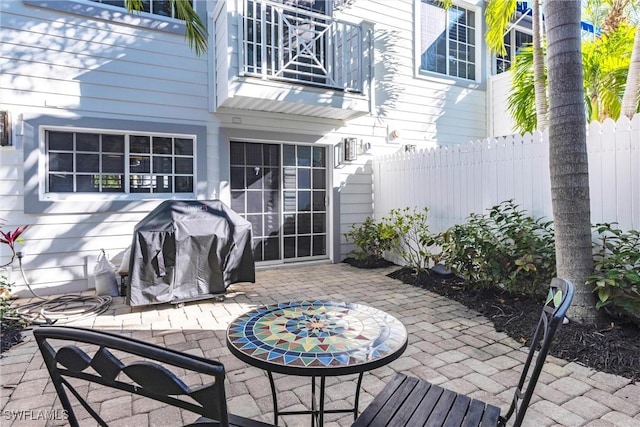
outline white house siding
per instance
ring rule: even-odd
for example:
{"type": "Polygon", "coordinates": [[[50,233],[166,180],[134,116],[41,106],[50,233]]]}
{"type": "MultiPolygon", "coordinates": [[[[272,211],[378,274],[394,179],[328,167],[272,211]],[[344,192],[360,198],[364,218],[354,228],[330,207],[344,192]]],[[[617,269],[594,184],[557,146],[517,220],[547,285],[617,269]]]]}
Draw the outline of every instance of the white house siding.
{"type": "MultiPolygon", "coordinates": [[[[226,127],[260,129],[284,132],[317,134],[324,135],[318,142],[335,145],[344,137],[355,137],[363,143],[370,143],[372,148],[369,152],[360,154],[358,159],[334,171],[333,183],[334,191],[339,193],[339,225],[337,230],[340,246],[337,257],[343,258],[353,249],[353,245],[347,243],[343,234],[373,214],[371,163],[374,154],[390,153],[403,150],[405,145],[415,145],[420,148],[457,144],[487,136],[487,112],[484,85],[480,83],[473,86],[438,76],[416,76],[414,56],[414,11],[417,4],[412,0],[368,0],[356,2],[335,14],[337,18],[355,23],[370,22],[374,24],[374,79],[372,93],[371,114],[344,123],[326,119],[235,110],[218,110],[217,115],[226,127]],[[242,125],[232,125],[230,118],[221,118],[222,113],[242,119],[242,125]],[[388,133],[395,130],[399,132],[400,138],[388,141],[388,133]],[[274,122],[274,117],[283,117],[274,122]]],[[[230,50],[224,61],[219,61],[216,68],[219,75],[226,74],[230,80],[238,73],[239,61],[237,52],[239,19],[234,12],[242,9],[242,0],[234,0],[217,9],[227,24],[216,28],[216,48],[230,50]]],[[[218,79],[217,93],[223,98],[229,89],[227,79],[218,79]]],[[[484,76],[486,64],[482,62],[478,65],[478,73],[484,76]]]]}
{"type": "MultiPolygon", "coordinates": [[[[208,78],[206,57],[198,58],[191,52],[182,35],[150,30],[140,31],[139,27],[41,7],[21,1],[5,0],[2,4],[0,58],[2,69],[0,80],[0,109],[11,111],[14,127],[14,147],[0,147],[2,173],[0,217],[6,220],[3,231],[27,223],[24,265],[27,276],[36,292],[47,293],[77,291],[87,289],[87,257],[94,259],[102,248],[112,257],[117,256],[130,244],[133,227],[158,201],[132,204],[130,209],[117,212],[103,211],[73,202],[59,202],[46,209],[56,214],[25,213],[25,203],[23,177],[25,166],[38,157],[23,159],[24,138],[37,137],[37,129],[22,128],[21,122],[48,116],[73,122],[79,118],[84,118],[202,125],[216,123],[207,110],[207,92],[208,78]]],[[[23,283],[14,265],[12,278],[18,286],[23,283]]],[[[1,263],[8,262],[8,250],[2,244],[1,263]]],[[[211,194],[209,187],[198,191],[203,198],[211,194]]],[[[54,2],[61,6],[65,3],[74,7],[73,2],[54,2]]]]}
{"type": "Polygon", "coordinates": [[[488,114],[489,124],[488,122],[489,132],[488,136],[495,137],[510,135],[514,134],[514,120],[506,108],[511,82],[512,72],[505,72],[500,74],[492,76],[488,79],[487,93],[488,103],[490,110],[488,114]]]}
{"type": "MultiPolygon", "coordinates": [[[[0,0],[2,4],[0,59],[2,63],[0,82],[0,109],[10,111],[16,125],[21,114],[25,120],[45,116],[114,120],[149,123],[206,126],[205,182],[197,189],[198,198],[219,198],[228,202],[228,147],[218,142],[228,129],[247,135],[263,134],[284,142],[292,135],[306,135],[303,139],[331,148],[346,137],[354,137],[373,148],[359,154],[357,160],[333,170],[333,211],[340,214],[332,219],[333,238],[332,259],[338,263],[354,247],[345,241],[343,234],[373,214],[372,156],[404,150],[406,144],[422,147],[454,144],[486,136],[486,103],[484,85],[471,86],[436,77],[414,75],[414,1],[360,0],[339,13],[339,18],[355,22],[368,21],[374,23],[374,74],[371,113],[346,123],[331,119],[245,110],[217,109],[212,96],[217,91],[209,77],[217,74],[217,85],[228,83],[219,77],[227,72],[230,64],[237,64],[237,42],[234,24],[225,28],[210,28],[210,53],[201,57],[194,56],[181,35],[27,5],[22,1],[0,0]],[[231,50],[227,63],[207,64],[219,49],[231,50]],[[400,138],[389,142],[388,133],[396,129],[400,138]]],[[[83,204],[83,211],[68,204],[44,213],[25,213],[23,170],[34,159],[22,159],[22,136],[16,136],[15,147],[0,147],[0,195],[0,217],[7,220],[3,230],[28,223],[24,263],[28,279],[43,293],[84,290],[87,286],[86,256],[97,256],[102,247],[113,258],[129,245],[134,225],[159,202],[155,201],[133,205],[130,209],[105,212],[83,204]]],[[[207,2],[209,12],[219,11],[232,18],[226,9],[231,3],[216,8],[216,2],[207,2]]],[[[1,262],[9,261],[6,248],[0,247],[1,262]]],[[[22,281],[15,273],[14,280],[20,285],[22,281]]],[[[478,72],[487,67],[478,63],[478,72]]]]}
{"type": "MultiPolygon", "coordinates": [[[[352,224],[358,224],[374,213],[368,209],[375,203],[369,192],[373,185],[370,175],[372,156],[405,150],[405,145],[415,145],[417,149],[461,143],[486,136],[486,99],[484,86],[480,84],[473,86],[435,75],[416,76],[414,55],[417,50],[414,45],[414,19],[416,3],[410,0],[402,1],[370,0],[356,2],[339,13],[340,19],[365,20],[375,23],[374,42],[374,103],[371,115],[355,119],[336,132],[340,136],[354,136],[372,144],[373,148],[368,154],[359,156],[357,161],[347,169],[341,179],[343,196],[340,225],[342,253],[347,253],[354,248],[345,241],[343,234],[351,229],[352,224]],[[391,131],[399,132],[399,138],[390,141],[388,137],[391,131]]],[[[477,73],[485,73],[486,64],[480,62],[477,73]]]]}

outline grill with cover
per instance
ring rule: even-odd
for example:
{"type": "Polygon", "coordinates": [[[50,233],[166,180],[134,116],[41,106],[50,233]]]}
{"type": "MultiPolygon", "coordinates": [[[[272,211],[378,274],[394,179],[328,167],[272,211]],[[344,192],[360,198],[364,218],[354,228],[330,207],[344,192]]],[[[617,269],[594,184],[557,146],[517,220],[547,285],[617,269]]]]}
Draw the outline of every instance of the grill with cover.
{"type": "Polygon", "coordinates": [[[251,246],[251,224],[219,200],[195,200],[185,201],[167,200],[160,204],[135,226],[129,268],[129,285],[127,289],[127,303],[134,306],[164,303],[177,303],[192,300],[210,298],[224,293],[229,285],[238,282],[255,282],[255,266],[251,246]]]}

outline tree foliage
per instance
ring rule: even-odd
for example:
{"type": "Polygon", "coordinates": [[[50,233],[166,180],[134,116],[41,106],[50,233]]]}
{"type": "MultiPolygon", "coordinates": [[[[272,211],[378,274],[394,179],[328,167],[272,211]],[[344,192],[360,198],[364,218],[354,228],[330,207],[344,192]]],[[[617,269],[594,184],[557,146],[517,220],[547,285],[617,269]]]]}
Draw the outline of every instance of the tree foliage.
{"type": "MultiPolygon", "coordinates": [[[[168,0],[171,7],[175,12],[175,18],[185,21],[185,38],[188,40],[190,48],[199,56],[207,51],[207,46],[208,34],[206,26],[194,9],[190,0],[168,0]]],[[[144,5],[146,2],[142,0],[125,0],[125,4],[129,12],[139,12],[144,11],[144,5]]]]}
{"type": "MultiPolygon", "coordinates": [[[[583,67],[585,103],[588,121],[602,121],[607,118],[618,119],[620,115],[623,95],[633,47],[635,28],[623,22],[615,32],[582,43],[582,57],[583,67]]],[[[523,133],[535,131],[537,123],[535,105],[533,66],[533,51],[530,45],[522,49],[516,57],[511,68],[512,74],[512,85],[507,101],[507,109],[515,121],[515,131],[523,133]]]]}

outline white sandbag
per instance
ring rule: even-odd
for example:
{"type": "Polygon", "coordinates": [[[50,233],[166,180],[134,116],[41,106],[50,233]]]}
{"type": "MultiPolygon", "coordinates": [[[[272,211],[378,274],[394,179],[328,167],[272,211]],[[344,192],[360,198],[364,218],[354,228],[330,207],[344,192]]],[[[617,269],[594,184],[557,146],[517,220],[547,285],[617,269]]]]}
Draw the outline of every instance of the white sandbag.
{"type": "Polygon", "coordinates": [[[125,251],[123,255],[121,263],[117,271],[118,275],[124,276],[129,275],[129,269],[131,250],[131,246],[129,246],[125,251]]]}
{"type": "Polygon", "coordinates": [[[94,271],[94,276],[96,292],[97,295],[108,295],[114,297],[119,296],[118,285],[115,272],[115,267],[107,258],[103,249],[98,257],[98,259],[94,271]]]}

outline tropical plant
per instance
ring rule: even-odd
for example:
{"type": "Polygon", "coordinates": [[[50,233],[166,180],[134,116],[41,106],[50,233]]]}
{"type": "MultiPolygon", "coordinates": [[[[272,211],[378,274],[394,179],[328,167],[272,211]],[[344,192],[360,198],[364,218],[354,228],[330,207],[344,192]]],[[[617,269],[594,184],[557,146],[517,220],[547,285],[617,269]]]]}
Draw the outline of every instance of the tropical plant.
{"type": "MultiPolygon", "coordinates": [[[[185,37],[188,41],[190,46],[195,52],[199,56],[207,51],[207,47],[208,33],[205,25],[202,21],[199,16],[193,8],[192,0],[168,0],[170,6],[175,12],[176,18],[185,21],[185,37]]],[[[145,10],[145,5],[149,2],[144,0],[125,0],[125,6],[129,12],[140,12],[145,10]]]]}
{"type": "Polygon", "coordinates": [[[0,243],[5,244],[10,247],[11,253],[11,258],[9,262],[5,264],[0,266],[0,267],[5,267],[13,263],[16,255],[15,244],[24,242],[21,236],[23,232],[27,229],[28,225],[24,225],[16,228],[15,230],[7,232],[6,233],[0,230],[0,243]]]}
{"type": "Polygon", "coordinates": [[[624,232],[608,223],[602,223],[595,226],[599,236],[599,241],[596,245],[594,274],[590,275],[587,280],[587,284],[593,286],[593,290],[598,296],[597,308],[604,308],[611,314],[629,316],[640,322],[640,231],[634,230],[624,232]]]}
{"type": "MultiPolygon", "coordinates": [[[[532,44],[530,48],[532,69],[533,73],[531,77],[532,89],[529,94],[533,107],[534,128],[544,131],[548,126],[548,105],[546,91],[546,76],[544,64],[544,51],[543,34],[541,27],[540,0],[533,0],[532,5],[532,44]]],[[[504,34],[511,22],[516,10],[516,0],[489,0],[485,12],[485,20],[487,27],[485,38],[491,52],[505,55],[504,34]]]]}
{"type": "MultiPolygon", "coordinates": [[[[5,351],[18,341],[21,337],[20,330],[29,323],[20,317],[12,303],[12,299],[11,288],[12,284],[3,270],[0,274],[0,351],[5,351]]],[[[0,230],[0,243],[5,244],[11,249],[11,260],[0,267],[1,269],[12,264],[16,255],[16,243],[23,243],[22,234],[27,228],[26,225],[15,228],[17,229],[7,232],[0,230]]]]}
{"type": "MultiPolygon", "coordinates": [[[[627,24],[621,23],[615,32],[582,43],[582,50],[585,102],[587,110],[587,117],[589,121],[601,121],[608,117],[616,119],[621,115],[621,105],[630,62],[630,56],[633,46],[633,28],[627,24]]],[[[512,64],[512,84],[507,101],[507,108],[515,122],[515,130],[521,132],[531,132],[538,128],[535,104],[535,80],[532,72],[533,66],[533,50],[531,46],[522,48],[512,64]]]]}
{"type": "Polygon", "coordinates": [[[534,76],[532,72],[533,56],[533,50],[531,46],[526,46],[520,49],[511,66],[510,70],[512,74],[512,85],[507,100],[507,109],[514,121],[514,130],[521,133],[532,132],[537,129],[537,115],[534,102],[535,96],[534,76]]]}
{"type": "Polygon", "coordinates": [[[554,235],[551,221],[532,218],[510,199],[490,208],[488,214],[471,214],[466,223],[453,226],[442,234],[442,261],[453,271],[472,283],[481,287],[490,287],[501,286],[512,292],[543,296],[547,289],[548,284],[555,274],[555,258],[554,235]]]}
{"type": "Polygon", "coordinates": [[[4,274],[0,274],[0,320],[3,320],[15,311],[11,308],[11,285],[9,282],[8,277],[4,274]]]}
{"type": "Polygon", "coordinates": [[[586,115],[584,101],[581,44],[581,2],[577,0],[548,0],[545,9],[548,48],[549,118],[549,154],[552,208],[555,232],[557,273],[559,277],[571,281],[575,286],[575,294],[568,316],[582,323],[596,323],[598,315],[595,305],[595,298],[590,286],[586,286],[586,280],[593,270],[591,239],[589,183],[586,137],[586,115]]]}
{"type": "MultiPolygon", "coordinates": [[[[634,10],[636,6],[640,6],[640,1],[636,0],[583,0],[583,18],[592,23],[596,27],[600,27],[602,35],[606,35],[616,32],[622,22],[630,22],[629,17],[633,15],[634,10]]],[[[634,68],[630,66],[624,91],[621,114],[631,118],[636,110],[636,105],[629,106],[631,99],[629,99],[632,92],[631,87],[634,73],[640,77],[640,64],[634,68]]],[[[637,49],[634,45],[634,51],[639,50],[640,46],[637,49]]],[[[636,84],[636,95],[638,92],[636,84]]]]}
{"type": "Polygon", "coordinates": [[[398,237],[394,242],[391,251],[402,259],[407,266],[411,268],[417,273],[424,272],[436,262],[438,254],[431,249],[438,245],[435,237],[430,233],[428,223],[428,208],[419,209],[415,207],[412,209],[406,207],[402,209],[392,209],[387,217],[382,218],[384,222],[390,225],[394,232],[398,237]]]}
{"type": "Polygon", "coordinates": [[[589,20],[596,26],[601,27],[603,34],[609,34],[617,30],[620,24],[625,22],[635,26],[636,30],[629,68],[622,101],[621,114],[631,119],[636,112],[640,112],[640,28],[639,24],[640,16],[640,0],[585,0],[584,17],[589,20]]]}
{"type": "Polygon", "coordinates": [[[394,242],[398,239],[398,235],[392,226],[385,222],[375,222],[370,216],[360,225],[353,224],[350,231],[344,234],[347,241],[351,241],[358,249],[351,252],[355,259],[362,262],[369,260],[374,257],[374,261],[383,258],[384,252],[390,250],[394,246],[394,242]]]}
{"type": "Polygon", "coordinates": [[[604,34],[595,40],[582,42],[582,60],[583,66],[585,99],[589,121],[603,121],[607,118],[618,119],[621,111],[621,105],[630,64],[630,56],[633,46],[634,28],[623,22],[618,25],[616,30],[604,34]]]}

